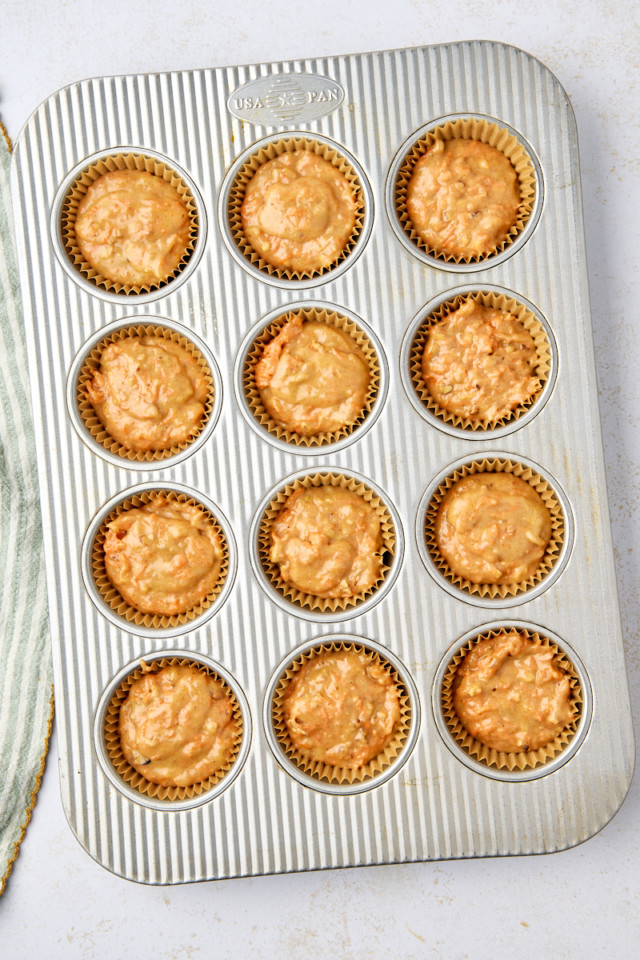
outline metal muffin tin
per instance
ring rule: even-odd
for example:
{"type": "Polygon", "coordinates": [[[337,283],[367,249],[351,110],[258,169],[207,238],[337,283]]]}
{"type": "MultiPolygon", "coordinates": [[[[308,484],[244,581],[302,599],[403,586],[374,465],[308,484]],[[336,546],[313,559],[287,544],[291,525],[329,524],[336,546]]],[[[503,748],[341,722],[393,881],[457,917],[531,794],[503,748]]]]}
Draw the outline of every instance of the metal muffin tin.
{"type": "Polygon", "coordinates": [[[305,772],[294,762],[288,758],[275,732],[272,716],[275,691],[281,678],[292,663],[301,659],[304,654],[319,646],[316,640],[305,643],[288,654],[285,659],[275,670],[264,697],[263,722],[269,745],[277,760],[295,780],[313,790],[337,796],[345,796],[375,789],[397,773],[402,766],[407,762],[420,731],[420,701],[417,689],[409,673],[399,660],[384,646],[365,638],[347,634],[322,636],[322,644],[342,643],[358,645],[379,654],[392,667],[402,684],[411,712],[411,721],[406,744],[390,765],[374,776],[346,785],[327,780],[319,780],[305,772]]]}
{"type": "Polygon", "coordinates": [[[631,781],[634,752],[608,513],[589,312],[575,120],[565,92],[545,66],[517,48],[483,41],[285,63],[87,80],[67,86],[44,102],[26,123],[14,151],[12,183],[39,465],[54,663],[62,799],[71,828],[90,855],[114,873],[144,883],[169,883],[356,865],[555,851],[580,843],[601,829],[620,807],[631,781]],[[497,287],[527,301],[553,333],[555,382],[536,411],[502,434],[446,432],[422,416],[407,393],[402,346],[412,322],[428,304],[465,290],[497,287]],[[426,491],[458,462],[482,458],[489,454],[529,463],[564,492],[573,543],[551,584],[483,610],[461,593],[451,593],[425,569],[418,517],[426,491]],[[537,202],[525,235],[503,255],[465,269],[427,262],[398,236],[391,198],[394,169],[403,147],[442,117],[484,115],[513,130],[530,151],[539,179],[537,202]],[[496,773],[459,757],[448,741],[439,712],[438,686],[446,658],[473,632],[511,620],[530,623],[576,657],[584,698],[582,725],[567,751],[529,778],[496,773]],[[293,775],[274,750],[267,698],[282,667],[300,648],[335,634],[367,643],[387,654],[412,691],[414,725],[398,764],[367,789],[333,791],[293,775]],[[358,476],[388,499],[405,534],[395,581],[383,596],[343,617],[313,617],[274,601],[257,576],[252,524],[268,494],[292,477],[321,470],[358,476]],[[86,443],[65,388],[76,358],[109,324],[148,318],[202,339],[220,371],[219,422],[184,457],[142,465],[106,457],[86,443]],[[242,700],[247,735],[233,780],[191,804],[154,803],[131,792],[105,764],[100,720],[109,691],[139,659],[168,653],[203,658],[225,675],[242,700]],[[237,569],[223,601],[205,618],[177,631],[136,631],[108,614],[83,583],[91,574],[82,550],[105,506],[123,499],[134,485],[183,490],[218,510],[237,548],[237,569]],[[388,381],[372,422],[339,445],[300,450],[269,442],[248,420],[238,396],[238,368],[248,335],[280,310],[317,301],[355,315],[374,332],[388,381]],[[240,265],[229,248],[224,184],[240,158],[271,134],[326,138],[354,159],[363,179],[367,223],[355,255],[317,281],[277,283],[240,265]],[[108,294],[82,279],[65,261],[59,235],[60,204],[70,177],[98,154],[126,151],[156,154],[183,174],[197,197],[202,230],[184,276],[142,296],[108,294]]]}
{"type": "Polygon", "coordinates": [[[500,126],[517,139],[523,147],[532,163],[535,173],[537,189],[533,208],[525,226],[512,243],[508,244],[504,250],[487,257],[483,265],[484,269],[498,265],[516,253],[524,246],[535,229],[543,207],[544,199],[544,179],[541,166],[535,152],[519,130],[515,129],[501,117],[484,115],[478,111],[471,109],[455,112],[447,116],[440,116],[411,133],[400,147],[391,165],[386,179],[385,198],[387,211],[391,225],[399,241],[415,256],[429,266],[459,274],[475,273],[480,265],[475,262],[447,262],[420,249],[412,240],[403,227],[395,206],[396,201],[395,194],[396,180],[406,156],[414,144],[428,133],[450,121],[456,121],[461,115],[491,122],[498,121],[500,126]]]}
{"type": "MultiPolygon", "coordinates": [[[[140,325],[138,316],[119,320],[101,329],[82,346],[72,363],[67,382],[67,407],[69,417],[81,440],[97,455],[119,467],[123,464],[123,457],[109,450],[91,435],[80,413],[77,397],[78,380],[89,355],[104,339],[124,329],[140,325]]],[[[214,395],[213,409],[204,427],[186,448],[162,460],[162,468],[173,466],[192,454],[208,441],[217,424],[222,406],[223,391],[222,380],[218,366],[213,355],[205,343],[190,330],[187,335],[190,341],[200,352],[210,371],[214,395]]],[[[151,316],[143,318],[150,326],[163,328],[185,337],[185,328],[165,318],[151,316]]],[[[150,462],[143,460],[128,460],[126,470],[150,470],[150,462]]],[[[158,469],[158,460],[151,469],[158,469]]]]}
{"type": "MultiPolygon", "coordinates": [[[[65,200],[72,186],[86,168],[118,152],[111,147],[107,147],[81,159],[68,174],[60,185],[54,201],[50,223],[51,243],[61,265],[73,282],[80,284],[85,291],[113,303],[118,303],[130,298],[125,294],[114,293],[98,286],[80,274],[71,261],[66,252],[62,228],[62,212],[65,200]]],[[[202,197],[191,177],[174,161],[170,160],[168,164],[186,184],[190,191],[194,201],[198,219],[198,242],[184,267],[172,281],[175,287],[187,281],[192,272],[196,269],[205,248],[208,224],[206,212],[202,197]]],[[[164,288],[160,290],[137,294],[136,302],[141,304],[153,301],[163,294],[164,288]]],[[[135,152],[165,163],[168,158],[146,147],[135,152]]]]}
{"type": "MultiPolygon", "coordinates": [[[[272,134],[256,143],[252,143],[237,159],[229,170],[220,189],[218,208],[218,219],[221,233],[229,251],[241,267],[257,280],[289,290],[303,290],[323,285],[328,281],[327,273],[305,279],[287,279],[262,271],[248,260],[238,248],[229,225],[229,203],[230,193],[237,176],[249,158],[272,143],[283,139],[282,134],[272,134]]],[[[315,132],[313,139],[326,146],[339,152],[352,168],[358,179],[363,196],[365,209],[362,227],[352,250],[331,272],[331,279],[336,279],[351,268],[367,244],[372,228],[374,212],[373,194],[362,166],[358,162],[340,143],[333,142],[319,132],[315,132]]]]}
{"type": "MultiPolygon", "coordinates": [[[[123,667],[105,690],[96,711],[94,721],[94,738],[98,760],[104,773],[114,786],[134,803],[142,803],[151,809],[169,811],[188,810],[210,801],[230,787],[242,770],[250,749],[252,737],[251,717],[246,697],[233,678],[218,664],[201,654],[190,651],[188,655],[190,663],[209,668],[229,689],[237,702],[243,728],[243,734],[238,755],[228,773],[209,790],[190,798],[178,800],[167,800],[142,795],[136,788],[125,782],[115,768],[105,744],[104,735],[106,716],[110,702],[120,686],[140,665],[139,659],[123,667]]],[[[150,665],[155,661],[176,658],[182,660],[185,656],[185,650],[163,650],[143,656],[145,663],[150,665]]]]}

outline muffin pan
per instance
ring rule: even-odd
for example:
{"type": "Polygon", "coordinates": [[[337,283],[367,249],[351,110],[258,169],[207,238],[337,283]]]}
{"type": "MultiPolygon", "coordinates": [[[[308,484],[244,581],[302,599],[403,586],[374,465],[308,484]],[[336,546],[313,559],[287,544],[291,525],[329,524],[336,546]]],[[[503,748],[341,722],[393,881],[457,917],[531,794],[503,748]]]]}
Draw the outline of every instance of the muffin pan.
{"type": "Polygon", "coordinates": [[[357,865],[555,851],[580,843],[601,829],[620,807],[631,781],[634,751],[609,524],[590,325],[575,122],[567,96],[547,68],[517,48],[481,41],[313,60],[82,81],[53,94],[28,120],[15,147],[12,183],[38,456],[53,650],[62,797],[69,824],[90,855],[115,874],[146,883],[170,883],[357,865]],[[508,769],[471,755],[452,735],[441,696],[449,664],[463,645],[482,633],[519,625],[557,645],[574,669],[582,700],[576,730],[558,754],[530,769],[508,769]],[[129,675],[155,659],[192,659],[218,675],[232,689],[242,717],[242,739],[231,767],[213,787],[189,797],[157,797],[138,791],[113,764],[112,698],[129,675]],[[389,664],[403,685],[406,729],[398,755],[378,773],[346,785],[293,764],[278,737],[273,694],[292,661],[331,643],[360,644],[389,664]],[[397,204],[398,177],[409,150],[437,129],[466,130],[470,121],[482,131],[506,130],[512,148],[525,155],[531,202],[514,240],[481,262],[459,263],[430,256],[405,231],[397,204]],[[432,414],[412,383],[412,343],[427,318],[468,293],[520,302],[549,343],[541,394],[517,417],[489,430],[467,429],[432,414]],[[213,399],[207,422],[195,440],[165,459],[135,461],[106,448],[94,437],[77,390],[83,366],[100,341],[126,325],[158,327],[194,344],[212,371],[213,399]],[[76,267],[65,250],[66,197],[84,170],[138,156],[178,174],[193,199],[194,247],[181,269],[156,290],[124,293],[98,285],[76,267]],[[377,358],[379,381],[369,409],[351,432],[323,445],[291,443],[261,426],[246,394],[246,359],[264,330],[294,308],[341,317],[365,334],[377,358]],[[207,608],[174,624],[128,619],[109,603],[96,580],[95,541],[108,513],[157,489],[200,503],[214,516],[227,541],[228,566],[220,592],[207,608]],[[430,503],[448,476],[486,463],[506,465],[549,490],[558,512],[554,555],[538,581],[510,595],[484,596],[448,579],[430,553],[425,528],[430,503]],[[291,143],[313,143],[322,154],[343,158],[357,181],[362,210],[353,242],[336,265],[317,276],[284,276],[262,268],[238,246],[236,182],[246,165],[291,143]],[[264,566],[262,520],[284,489],[320,478],[364,488],[381,505],[389,531],[384,578],[368,597],[341,609],[320,609],[280,591],[264,566]]]}

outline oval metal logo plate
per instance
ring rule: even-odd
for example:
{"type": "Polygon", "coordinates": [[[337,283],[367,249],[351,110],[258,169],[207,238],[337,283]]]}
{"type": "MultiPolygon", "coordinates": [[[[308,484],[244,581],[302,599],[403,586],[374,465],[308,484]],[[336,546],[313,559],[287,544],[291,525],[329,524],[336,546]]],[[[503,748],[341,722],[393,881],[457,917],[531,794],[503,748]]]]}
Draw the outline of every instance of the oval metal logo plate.
{"type": "Polygon", "coordinates": [[[228,97],[227,106],[230,112],[239,119],[262,125],[293,124],[315,120],[331,112],[341,104],[345,95],[344,89],[336,81],[313,74],[296,73],[258,78],[240,87],[228,97]]]}

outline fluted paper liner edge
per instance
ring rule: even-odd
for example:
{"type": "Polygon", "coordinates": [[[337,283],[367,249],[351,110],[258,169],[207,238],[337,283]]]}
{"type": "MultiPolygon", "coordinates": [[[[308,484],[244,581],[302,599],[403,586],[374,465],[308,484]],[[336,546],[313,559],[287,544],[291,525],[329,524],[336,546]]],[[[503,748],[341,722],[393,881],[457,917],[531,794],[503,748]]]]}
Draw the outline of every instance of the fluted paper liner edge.
{"type": "Polygon", "coordinates": [[[407,235],[419,249],[428,255],[444,262],[466,263],[481,262],[507,248],[523,231],[532,213],[537,187],[534,165],[521,142],[512,134],[498,123],[475,117],[463,116],[434,128],[416,140],[408,150],[397,174],[394,192],[397,213],[402,227],[407,235]],[[424,241],[413,227],[407,208],[407,187],[416,163],[429,147],[438,140],[446,141],[454,139],[468,139],[482,142],[499,149],[509,160],[517,173],[520,196],[520,202],[515,221],[504,240],[494,248],[481,256],[452,256],[432,248],[424,241]]]}
{"type": "Polygon", "coordinates": [[[259,424],[277,439],[299,446],[325,446],[339,441],[355,432],[371,412],[377,398],[380,384],[380,363],[374,344],[356,322],[336,311],[314,308],[298,307],[284,313],[266,326],[255,338],[246,357],[242,374],[243,389],[249,409],[259,424]],[[363,353],[369,368],[369,384],[362,411],[356,419],[335,431],[306,436],[299,434],[276,422],[264,407],[255,379],[255,369],[262,356],[264,349],[293,316],[301,316],[304,322],[321,322],[333,327],[350,336],[363,353]]]}
{"type": "Polygon", "coordinates": [[[248,158],[236,175],[230,189],[227,210],[227,215],[230,231],[238,250],[253,267],[273,277],[288,280],[306,280],[327,274],[341,263],[351,254],[362,231],[365,217],[365,194],[358,174],[348,159],[337,149],[311,137],[284,137],[264,145],[248,158]],[[354,228],[340,255],[331,263],[319,269],[301,271],[275,267],[264,260],[252,247],[244,233],[241,217],[241,211],[247,185],[261,165],[283,154],[303,149],[310,150],[329,162],[344,175],[352,188],[356,206],[354,228]]]}
{"type": "Polygon", "coordinates": [[[552,357],[549,339],[541,322],[531,311],[515,298],[489,291],[479,290],[473,293],[459,294],[444,302],[424,319],[414,334],[409,353],[409,377],[414,390],[426,409],[443,422],[468,431],[486,431],[496,429],[519,419],[533,407],[541,395],[551,374],[552,357]],[[472,300],[482,306],[498,309],[510,314],[521,323],[533,339],[537,355],[535,373],[537,387],[527,400],[516,407],[508,414],[494,420],[466,418],[442,408],[432,396],[422,375],[422,359],[429,335],[434,328],[465,303],[472,300]]]}
{"type": "Polygon", "coordinates": [[[281,596],[296,606],[322,613],[333,613],[353,607],[363,602],[375,593],[383,584],[391,569],[391,565],[384,562],[385,553],[394,557],[396,541],[395,529],[391,514],[383,500],[364,483],[341,473],[328,472],[311,474],[293,481],[275,493],[262,515],[258,529],[258,554],[260,562],[272,588],[281,596]],[[382,564],[378,581],[366,591],[352,597],[332,598],[323,598],[303,592],[285,582],[280,573],[279,566],[269,559],[271,531],[272,527],[288,497],[297,489],[325,486],[342,487],[360,495],[376,512],[379,518],[382,542],[381,550],[382,564]]]}
{"type": "Polygon", "coordinates": [[[143,795],[161,800],[180,801],[201,795],[216,785],[226,776],[238,757],[244,733],[242,715],[237,698],[228,683],[214,670],[206,665],[186,657],[169,657],[147,662],[141,658],[139,667],[135,668],[120,684],[109,701],[105,714],[103,730],[104,741],[107,755],[116,772],[127,785],[137,790],[143,795]],[[235,731],[233,749],[223,766],[204,780],[189,786],[163,786],[145,779],[125,758],[120,743],[119,727],[120,709],[127,697],[131,686],[136,680],[150,673],[156,673],[167,666],[182,665],[191,666],[216,679],[230,695],[236,730],[235,731]]]}
{"type": "Polygon", "coordinates": [[[79,273],[98,287],[110,292],[131,295],[145,294],[165,286],[182,271],[193,253],[198,238],[199,218],[195,199],[190,188],[177,171],[159,158],[137,153],[115,153],[87,165],[70,187],[63,202],[61,213],[61,230],[63,247],[70,261],[79,273]],[[125,284],[104,277],[84,259],[78,244],[75,231],[75,220],[78,206],[85,195],[89,186],[104,174],[117,170],[135,170],[148,172],[171,184],[176,190],[186,206],[190,221],[189,241],[179,264],[171,274],[153,284],[125,284]]]}
{"type": "Polygon", "coordinates": [[[444,479],[429,501],[425,514],[424,533],[427,550],[441,575],[458,588],[471,594],[496,601],[524,593],[543,581],[558,561],[566,530],[564,515],[561,504],[551,484],[533,469],[515,459],[481,459],[462,465],[444,479]],[[525,580],[514,584],[476,584],[456,574],[439,552],[435,535],[435,522],[438,509],[448,490],[459,480],[469,474],[506,472],[513,474],[531,485],[541,497],[551,516],[551,537],[539,565],[534,574],[525,580]]]}
{"type": "Polygon", "coordinates": [[[271,710],[276,738],[289,760],[314,779],[349,785],[374,778],[390,766],[405,747],[413,719],[410,702],[405,685],[395,668],[384,657],[361,642],[333,641],[329,643],[319,643],[289,663],[278,682],[273,695],[271,710]],[[377,661],[397,686],[400,696],[400,721],[392,739],[382,751],[360,768],[345,768],[310,759],[296,749],[289,737],[283,713],[284,697],[291,681],[304,664],[322,654],[340,650],[355,650],[368,656],[372,662],[377,661]]]}
{"type": "Polygon", "coordinates": [[[140,462],[151,462],[165,460],[176,455],[189,447],[203,431],[212,414],[215,398],[213,375],[208,363],[196,345],[185,336],[160,324],[152,324],[141,322],[121,328],[108,335],[95,346],[86,357],[79,372],[75,392],[78,411],[83,425],[93,440],[111,453],[125,459],[140,462]],[[133,337],[149,337],[163,338],[180,346],[196,360],[206,378],[209,390],[203,415],[189,439],[162,449],[141,452],[130,449],[112,437],[100,419],[87,394],[87,385],[96,370],[100,368],[102,351],[110,344],[133,337]]]}
{"type": "Polygon", "coordinates": [[[583,699],[580,681],[571,660],[556,644],[542,633],[521,627],[508,627],[492,629],[478,634],[462,646],[451,659],[445,671],[441,685],[440,698],[443,717],[449,731],[458,745],[473,758],[487,765],[508,771],[531,769],[544,765],[564,750],[576,734],[581,714],[583,699]],[[508,752],[499,751],[487,746],[472,736],[461,723],[453,704],[454,684],[457,670],[473,647],[483,640],[493,638],[512,631],[525,635],[527,639],[541,643],[553,651],[556,662],[569,676],[571,691],[571,703],[574,710],[574,718],[552,741],[534,751],[508,752]]]}
{"type": "Polygon", "coordinates": [[[217,519],[197,498],[169,489],[164,489],[160,484],[157,489],[143,491],[133,494],[114,507],[102,521],[95,537],[91,550],[91,570],[96,588],[103,601],[118,615],[133,625],[156,629],[169,629],[194,621],[213,605],[222,591],[229,569],[229,547],[225,533],[217,519]],[[104,542],[108,524],[126,510],[137,508],[154,500],[159,496],[165,496],[168,500],[195,506],[201,511],[219,536],[223,553],[221,561],[221,568],[216,586],[198,605],[183,613],[172,615],[145,613],[139,611],[127,602],[108,578],[105,565],[104,542]]]}

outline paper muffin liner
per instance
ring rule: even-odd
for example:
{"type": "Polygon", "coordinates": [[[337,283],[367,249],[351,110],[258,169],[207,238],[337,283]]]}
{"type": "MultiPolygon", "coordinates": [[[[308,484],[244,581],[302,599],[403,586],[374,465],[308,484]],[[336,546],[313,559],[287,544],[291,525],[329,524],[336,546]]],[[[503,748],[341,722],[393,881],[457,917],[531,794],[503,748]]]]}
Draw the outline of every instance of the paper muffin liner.
{"type": "Polygon", "coordinates": [[[199,218],[195,199],[188,185],[178,173],[167,164],[155,157],[137,153],[115,153],[97,160],[86,167],[70,187],[61,207],[61,230],[63,247],[70,261],[81,275],[102,289],[119,294],[137,295],[147,293],[164,286],[181,272],[194,251],[199,231],[199,218]],[[190,218],[190,239],[180,263],[172,273],[156,283],[140,285],[123,284],[104,277],[84,259],[79,247],[75,230],[75,222],[78,206],[91,184],[104,174],[117,170],[130,170],[145,171],[160,178],[173,186],[185,204],[190,218]]]}
{"type": "Polygon", "coordinates": [[[272,702],[272,717],[276,737],[287,758],[305,773],[313,778],[340,784],[358,783],[373,778],[389,767],[404,748],[408,738],[412,722],[412,713],[410,701],[405,685],[392,665],[378,653],[359,642],[332,641],[325,643],[320,643],[290,662],[275,687],[272,702]],[[368,655],[371,661],[379,664],[396,685],[400,694],[400,720],[393,738],[381,752],[360,768],[354,769],[330,765],[320,761],[314,761],[300,753],[290,740],[284,717],[284,697],[291,681],[305,663],[323,654],[340,650],[351,650],[368,655]]]}
{"type": "Polygon", "coordinates": [[[312,138],[295,136],[271,141],[258,149],[240,168],[230,188],[227,213],[231,235],[240,252],[252,266],[269,275],[283,280],[304,280],[326,274],[345,260],[353,250],[363,229],[365,210],[365,194],[358,174],[347,158],[329,144],[312,138]],[[251,245],[244,234],[241,216],[241,211],[247,185],[259,168],[265,163],[285,153],[304,149],[311,151],[328,161],[343,174],[352,187],[356,206],[354,228],[340,255],[330,264],[320,269],[301,271],[275,267],[263,260],[251,245]]]}
{"type": "Polygon", "coordinates": [[[277,439],[299,446],[326,446],[349,436],[360,426],[371,412],[377,398],[380,384],[380,362],[373,343],[360,327],[352,320],[336,312],[325,309],[309,308],[297,308],[284,313],[269,324],[255,339],[247,355],[244,365],[242,378],[243,388],[249,409],[259,424],[277,439]],[[255,380],[255,369],[262,356],[265,346],[273,340],[293,316],[300,316],[303,320],[323,323],[336,328],[349,335],[362,351],[369,367],[369,385],[362,410],[357,419],[332,432],[324,432],[309,436],[300,435],[277,423],[264,407],[255,380]]]}
{"type": "Polygon", "coordinates": [[[392,516],[381,498],[365,484],[344,474],[327,472],[313,474],[294,480],[276,493],[263,513],[258,529],[258,557],[271,586],[283,598],[299,607],[322,613],[333,613],[353,607],[363,602],[377,591],[390,572],[396,544],[396,535],[392,516]],[[324,598],[301,591],[283,580],[278,565],[269,559],[272,527],[289,496],[299,489],[320,486],[342,487],[360,495],[375,511],[379,518],[382,541],[381,554],[383,560],[378,580],[369,589],[351,597],[335,598],[324,598]]]}
{"type": "Polygon", "coordinates": [[[572,663],[564,652],[548,637],[536,631],[519,626],[491,629],[477,635],[464,644],[452,658],[446,669],[442,679],[440,694],[442,714],[448,729],[458,745],[473,758],[489,766],[510,771],[531,769],[547,763],[564,750],[576,733],[582,712],[583,696],[579,677],[572,663]],[[462,724],[454,708],[453,700],[456,672],[467,655],[480,641],[493,638],[510,631],[525,635],[528,640],[541,643],[554,653],[555,662],[564,669],[570,680],[572,706],[574,713],[573,719],[557,737],[535,751],[507,752],[499,751],[489,747],[473,737],[462,724]]]}
{"type": "Polygon", "coordinates": [[[480,262],[500,252],[512,243],[523,230],[532,212],[536,194],[536,178],[534,165],[521,142],[505,128],[485,118],[473,117],[461,117],[447,122],[430,130],[416,140],[407,152],[398,172],[395,185],[395,202],[398,216],[403,229],[413,242],[426,254],[443,262],[468,263],[480,262]],[[515,221],[504,240],[492,250],[481,256],[452,256],[431,248],[414,229],[407,208],[407,187],[416,163],[437,140],[448,141],[454,139],[465,139],[479,141],[500,150],[509,160],[517,173],[520,196],[520,202],[515,221]]]}
{"type": "Polygon", "coordinates": [[[212,513],[195,498],[174,490],[160,488],[140,491],[122,501],[104,518],[98,530],[91,549],[91,570],[98,593],[105,603],[118,615],[135,626],[156,629],[171,629],[193,621],[210,608],[222,591],[229,569],[229,546],[221,525],[212,513]],[[108,578],[105,563],[104,543],[109,523],[122,513],[149,503],[159,496],[164,496],[169,500],[198,507],[219,535],[223,553],[218,581],[214,589],[196,606],[183,613],[172,615],[145,613],[138,610],[127,602],[108,578]]]}
{"type": "Polygon", "coordinates": [[[104,738],[106,753],[115,770],[125,783],[147,797],[173,801],[184,800],[200,795],[209,790],[224,778],[235,762],[239,754],[243,736],[243,719],[239,703],[233,691],[222,677],[207,666],[195,660],[177,657],[169,657],[147,662],[141,658],[139,667],[132,671],[118,687],[111,698],[106,710],[104,720],[104,738]],[[145,779],[125,758],[120,741],[119,729],[120,709],[127,697],[131,686],[135,681],[150,673],[156,673],[167,666],[184,665],[194,667],[219,681],[230,696],[236,728],[233,748],[225,764],[208,778],[190,786],[162,786],[145,779]]]}
{"type": "Polygon", "coordinates": [[[551,374],[552,358],[551,346],[546,332],[540,320],[518,300],[496,292],[479,290],[473,293],[459,294],[444,302],[421,323],[415,333],[409,352],[409,377],[416,394],[429,412],[447,424],[470,431],[486,431],[505,426],[523,416],[539,399],[551,374]],[[498,309],[514,316],[525,328],[534,340],[537,356],[535,374],[537,382],[535,390],[527,400],[502,417],[491,420],[464,418],[443,408],[434,400],[422,375],[422,358],[429,334],[441,322],[465,303],[472,300],[483,306],[498,309]]]}
{"type": "Polygon", "coordinates": [[[75,394],[79,415],[85,428],[94,441],[111,453],[127,460],[139,462],[151,462],[167,459],[176,455],[187,448],[203,431],[212,414],[215,398],[214,384],[212,372],[203,354],[188,338],[169,328],[158,324],[141,323],[128,325],[112,332],[97,344],[93,348],[84,360],[78,375],[75,394]],[[160,450],[152,450],[141,452],[127,448],[111,436],[99,418],[87,394],[87,385],[100,366],[102,353],[109,344],[133,337],[146,337],[148,336],[162,338],[180,346],[195,359],[205,376],[209,388],[203,416],[191,435],[187,440],[160,450]]]}
{"type": "Polygon", "coordinates": [[[425,514],[424,533],[427,550],[437,569],[444,578],[459,589],[479,597],[499,600],[523,594],[543,581],[553,568],[559,558],[565,535],[566,524],[561,503],[550,483],[529,466],[515,460],[501,459],[483,459],[466,464],[453,471],[440,485],[430,500],[425,514]],[[475,584],[454,572],[439,552],[435,534],[435,522],[439,506],[447,492],[457,481],[471,474],[508,472],[531,485],[541,497],[551,516],[551,536],[545,552],[535,573],[525,580],[514,584],[475,584]]]}

